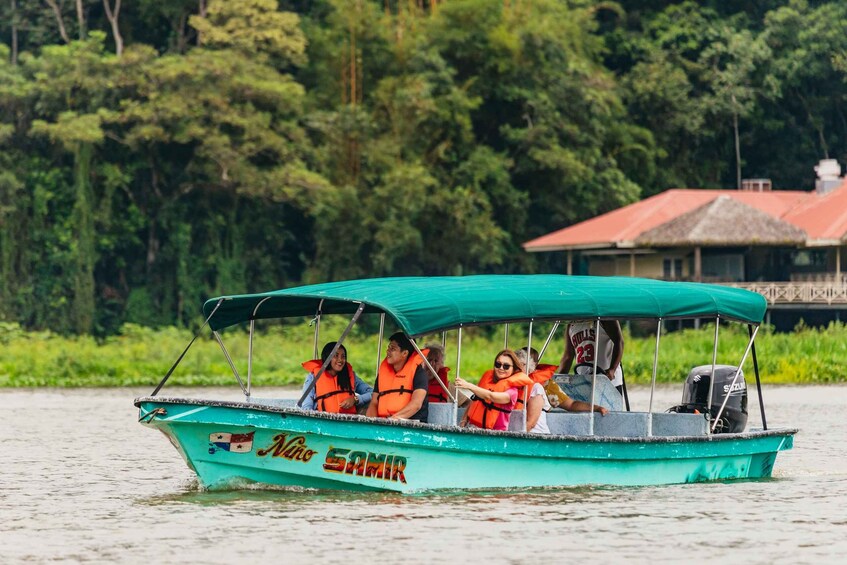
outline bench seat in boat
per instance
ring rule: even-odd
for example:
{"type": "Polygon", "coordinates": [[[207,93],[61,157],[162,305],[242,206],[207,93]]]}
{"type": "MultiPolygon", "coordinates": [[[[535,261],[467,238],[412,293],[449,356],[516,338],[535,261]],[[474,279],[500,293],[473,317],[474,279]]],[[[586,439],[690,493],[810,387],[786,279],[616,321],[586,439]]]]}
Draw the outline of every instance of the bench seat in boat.
{"type": "MultiPolygon", "coordinates": [[[[595,413],[594,431],[596,436],[615,437],[647,437],[648,412],[609,412],[605,417],[595,413]]],[[[700,414],[653,413],[652,436],[697,436],[706,434],[706,419],[700,414]]],[[[589,414],[554,410],[547,414],[548,427],[553,435],[588,435],[590,430],[589,414]]],[[[454,425],[452,418],[452,403],[430,403],[428,423],[442,425],[454,425]]],[[[525,418],[524,411],[514,411],[510,420],[509,431],[523,431],[525,418]]],[[[458,416],[460,420],[465,410],[460,408],[458,416]]]]}

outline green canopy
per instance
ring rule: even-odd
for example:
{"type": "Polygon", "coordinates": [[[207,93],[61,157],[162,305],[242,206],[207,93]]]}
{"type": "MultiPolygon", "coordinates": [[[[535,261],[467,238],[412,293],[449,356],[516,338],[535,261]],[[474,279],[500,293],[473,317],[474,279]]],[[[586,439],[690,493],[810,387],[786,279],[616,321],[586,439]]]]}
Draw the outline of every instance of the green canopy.
{"type": "Polygon", "coordinates": [[[408,335],[415,336],[462,326],[514,321],[591,319],[698,318],[719,317],[758,324],[762,321],[767,305],[762,295],[745,290],[709,284],[672,282],[625,277],[600,277],[553,275],[477,275],[461,277],[404,277],[356,280],[304,286],[257,294],[220,297],[208,300],[203,307],[204,315],[209,317],[219,300],[224,300],[209,322],[215,330],[250,320],[314,315],[320,309],[323,314],[353,313],[361,302],[366,305],[364,313],[386,313],[408,335]]]}

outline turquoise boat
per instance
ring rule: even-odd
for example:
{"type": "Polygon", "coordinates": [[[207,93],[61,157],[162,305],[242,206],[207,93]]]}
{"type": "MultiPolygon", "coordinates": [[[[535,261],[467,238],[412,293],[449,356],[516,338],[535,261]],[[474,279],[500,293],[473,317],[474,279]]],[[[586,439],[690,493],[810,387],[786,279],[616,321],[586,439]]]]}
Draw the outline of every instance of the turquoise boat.
{"type": "MultiPolygon", "coordinates": [[[[767,306],[762,296],[747,291],[713,285],[617,277],[583,277],[559,275],[482,275],[462,277],[384,278],[312,285],[259,294],[219,297],[205,302],[204,315],[244,394],[244,402],[161,397],[157,395],[178,363],[168,372],[150,396],[135,399],[141,424],[163,431],[206,489],[235,488],[253,483],[301,488],[410,492],[589,485],[650,485],[771,477],[778,451],[791,449],[796,429],[767,429],[754,341],[767,306]],[[457,427],[461,414],[453,391],[446,391],[451,402],[430,404],[427,423],[301,410],[297,401],[254,397],[251,390],[253,337],[257,318],[314,317],[317,347],[321,317],[330,314],[353,315],[338,341],[342,342],[361,315],[379,315],[380,350],[386,319],[410,337],[420,353],[416,339],[435,333],[455,332],[458,340],[456,374],[461,375],[461,331],[468,326],[497,324],[506,327],[519,323],[529,324],[527,348],[532,346],[533,324],[553,323],[542,349],[542,356],[562,321],[574,320],[616,320],[653,320],[658,324],[652,383],[655,387],[662,324],[669,320],[704,319],[714,321],[715,343],[711,361],[695,374],[691,385],[707,391],[705,410],[652,411],[652,394],[648,412],[612,411],[607,414],[552,411],[546,415],[551,434],[526,434],[521,414],[515,411],[508,432],[457,427]],[[741,369],[751,353],[762,417],[762,429],[737,430],[725,425],[730,408],[742,392],[746,423],[746,386],[741,369]],[[751,337],[737,367],[716,364],[719,329],[726,322],[747,324],[751,337]],[[245,322],[251,327],[246,384],[237,370],[217,330],[245,322]],[[721,387],[717,380],[721,370],[728,376],[721,387]]],[[[599,402],[596,363],[589,380],[590,403],[599,402]]]]}

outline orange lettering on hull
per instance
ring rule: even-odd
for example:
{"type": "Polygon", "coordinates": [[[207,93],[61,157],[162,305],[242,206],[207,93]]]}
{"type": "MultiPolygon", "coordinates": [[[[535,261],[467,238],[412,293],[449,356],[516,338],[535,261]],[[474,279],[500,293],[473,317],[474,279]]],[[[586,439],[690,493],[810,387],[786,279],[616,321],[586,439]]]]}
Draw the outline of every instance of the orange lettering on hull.
{"type": "Polygon", "coordinates": [[[334,447],[330,446],[326,456],[323,468],[326,472],[341,473],[369,478],[406,483],[405,471],[407,463],[406,457],[385,454],[380,454],[334,447]]]}

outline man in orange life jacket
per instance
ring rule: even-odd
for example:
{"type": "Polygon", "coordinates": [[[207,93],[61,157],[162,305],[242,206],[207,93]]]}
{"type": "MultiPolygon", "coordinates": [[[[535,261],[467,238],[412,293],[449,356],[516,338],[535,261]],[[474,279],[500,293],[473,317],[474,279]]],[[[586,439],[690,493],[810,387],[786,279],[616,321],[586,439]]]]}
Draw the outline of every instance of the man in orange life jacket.
{"type": "Polygon", "coordinates": [[[367,416],[400,419],[411,419],[425,422],[428,415],[428,377],[426,369],[422,364],[424,360],[414,349],[408,337],[400,331],[390,337],[385,358],[379,368],[371,402],[367,411],[367,416]]]}

